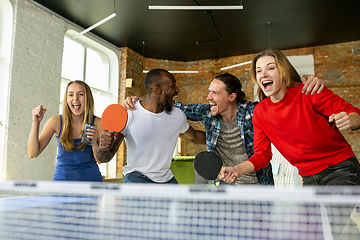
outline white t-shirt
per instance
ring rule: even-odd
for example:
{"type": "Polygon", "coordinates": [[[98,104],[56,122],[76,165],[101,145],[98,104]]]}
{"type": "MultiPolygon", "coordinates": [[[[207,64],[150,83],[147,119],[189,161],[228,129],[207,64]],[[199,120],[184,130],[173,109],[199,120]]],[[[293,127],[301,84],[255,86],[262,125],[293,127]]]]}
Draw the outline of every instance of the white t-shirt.
{"type": "Polygon", "coordinates": [[[171,112],[164,111],[160,113],[155,113],[148,111],[141,106],[140,101],[135,104],[136,110],[132,111],[128,111],[128,121],[126,127],[121,133],[125,136],[125,140],[127,148],[127,164],[123,169],[124,175],[133,171],[137,171],[142,173],[155,182],[165,182],[171,179],[173,175],[170,169],[173,153],[179,134],[188,130],[189,126],[185,114],[180,109],[173,107],[171,112]]]}

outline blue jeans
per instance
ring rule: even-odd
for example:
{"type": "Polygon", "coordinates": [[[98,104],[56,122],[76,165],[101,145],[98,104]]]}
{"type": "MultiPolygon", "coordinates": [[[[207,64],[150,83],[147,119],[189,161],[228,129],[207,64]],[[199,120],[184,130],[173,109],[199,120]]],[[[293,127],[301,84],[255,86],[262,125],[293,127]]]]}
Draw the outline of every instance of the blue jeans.
{"type": "Polygon", "coordinates": [[[355,156],[337,164],[332,166],[330,166],[324,170],[316,174],[309,176],[303,176],[303,184],[306,185],[360,185],[360,166],[359,162],[355,156]]]}
{"type": "MultiPolygon", "coordinates": [[[[156,182],[148,178],[148,177],[141,173],[136,171],[134,171],[129,173],[124,176],[124,183],[158,183],[160,182],[156,182]]],[[[178,184],[178,181],[177,181],[174,176],[173,178],[166,182],[162,182],[159,184],[178,184]]]]}

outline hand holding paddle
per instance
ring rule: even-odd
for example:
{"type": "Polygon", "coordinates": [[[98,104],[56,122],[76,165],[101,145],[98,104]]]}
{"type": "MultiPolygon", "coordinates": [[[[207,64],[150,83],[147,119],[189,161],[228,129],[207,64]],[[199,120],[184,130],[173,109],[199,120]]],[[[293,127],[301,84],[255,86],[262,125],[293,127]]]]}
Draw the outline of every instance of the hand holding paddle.
{"type": "Polygon", "coordinates": [[[198,154],[195,158],[193,163],[195,171],[202,177],[207,180],[216,180],[216,186],[218,181],[222,180],[230,184],[234,183],[240,175],[248,172],[252,172],[254,170],[254,166],[251,162],[247,161],[233,167],[224,167],[221,159],[215,154],[210,152],[205,151],[198,154]]]}
{"type": "Polygon", "coordinates": [[[106,151],[112,149],[115,141],[118,135],[108,131],[104,131],[100,136],[99,141],[99,147],[102,151],[106,151]]]}
{"type": "Polygon", "coordinates": [[[239,164],[233,167],[225,167],[221,169],[219,180],[222,180],[230,184],[234,183],[237,179],[237,178],[243,174],[251,172],[255,171],[254,170],[254,166],[250,161],[246,161],[244,162],[239,164]]]}
{"type": "Polygon", "coordinates": [[[226,167],[222,168],[220,173],[219,174],[219,180],[222,180],[226,182],[227,183],[232,184],[236,181],[239,176],[234,167],[226,167]]]}

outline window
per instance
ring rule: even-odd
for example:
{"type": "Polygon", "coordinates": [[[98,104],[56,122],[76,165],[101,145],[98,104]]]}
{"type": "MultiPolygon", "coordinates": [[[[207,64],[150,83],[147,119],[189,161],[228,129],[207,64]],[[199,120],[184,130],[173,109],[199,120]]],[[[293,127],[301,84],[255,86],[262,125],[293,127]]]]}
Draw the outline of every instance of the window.
{"type": "MultiPolygon", "coordinates": [[[[75,31],[69,30],[64,39],[64,46],[61,79],[60,110],[60,114],[62,111],[62,103],[65,90],[67,85],[70,81],[79,80],[85,81],[91,89],[93,94],[95,105],[95,115],[101,117],[102,113],[107,106],[118,101],[118,61],[114,52],[95,42],[83,36],[81,36],[75,40],[71,39],[76,33],[75,31]]],[[[106,164],[99,164],[100,170],[103,176],[114,178],[116,175],[116,162],[114,159],[106,164]]]]}

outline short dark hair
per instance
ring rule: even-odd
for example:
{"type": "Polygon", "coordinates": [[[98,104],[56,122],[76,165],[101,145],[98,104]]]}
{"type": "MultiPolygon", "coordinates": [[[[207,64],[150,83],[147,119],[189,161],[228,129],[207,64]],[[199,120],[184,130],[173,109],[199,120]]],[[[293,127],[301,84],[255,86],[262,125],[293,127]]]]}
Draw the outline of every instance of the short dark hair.
{"type": "Polygon", "coordinates": [[[166,70],[162,69],[151,69],[146,75],[144,80],[144,84],[147,92],[149,94],[154,86],[159,83],[163,76],[162,73],[170,73],[166,70]]]}
{"type": "Polygon", "coordinates": [[[215,77],[215,79],[221,81],[225,84],[226,88],[225,90],[226,90],[229,95],[233,93],[236,93],[237,97],[236,98],[236,102],[239,103],[244,103],[245,101],[245,94],[242,90],[242,85],[239,79],[233,75],[229,73],[224,73],[226,74],[222,74],[215,77]]]}

